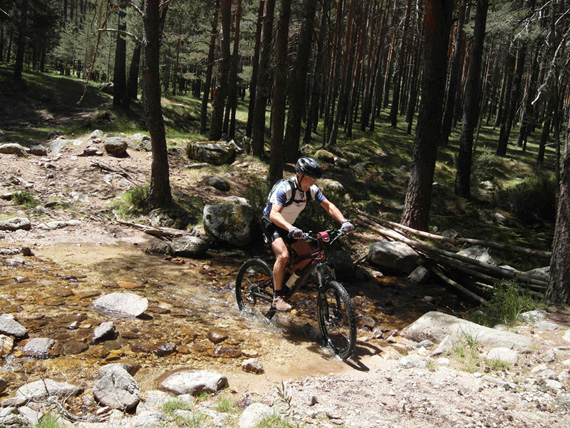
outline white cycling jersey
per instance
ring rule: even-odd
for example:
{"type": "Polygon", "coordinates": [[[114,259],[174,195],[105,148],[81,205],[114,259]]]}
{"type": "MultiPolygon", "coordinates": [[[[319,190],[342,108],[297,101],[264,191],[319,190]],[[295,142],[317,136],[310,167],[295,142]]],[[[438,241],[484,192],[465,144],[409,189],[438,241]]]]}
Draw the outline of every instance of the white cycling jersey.
{"type": "Polygon", "coordinates": [[[316,201],[319,204],[326,200],[326,199],[316,184],[312,185],[307,192],[301,191],[296,184],[294,190],[292,189],[291,182],[293,181],[297,183],[295,176],[291,179],[282,181],[281,183],[269,197],[269,201],[263,212],[263,215],[269,217],[273,204],[279,205],[284,207],[281,213],[287,222],[293,224],[305,207],[309,199],[316,201]],[[291,201],[291,203],[287,205],[287,201],[291,201]],[[295,192],[293,196],[293,191],[295,192]]]}

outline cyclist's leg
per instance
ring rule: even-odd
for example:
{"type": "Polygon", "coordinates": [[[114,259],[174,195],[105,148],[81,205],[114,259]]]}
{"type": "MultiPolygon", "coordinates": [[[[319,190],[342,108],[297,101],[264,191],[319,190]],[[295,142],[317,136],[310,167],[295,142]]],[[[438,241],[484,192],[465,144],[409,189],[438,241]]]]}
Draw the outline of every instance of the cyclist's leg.
{"type": "Polygon", "coordinates": [[[289,253],[286,245],[283,239],[280,237],[277,239],[273,240],[272,245],[273,252],[275,253],[276,259],[273,268],[273,277],[274,287],[277,295],[281,294],[280,292],[282,289],[285,272],[289,258],[289,253]]]}

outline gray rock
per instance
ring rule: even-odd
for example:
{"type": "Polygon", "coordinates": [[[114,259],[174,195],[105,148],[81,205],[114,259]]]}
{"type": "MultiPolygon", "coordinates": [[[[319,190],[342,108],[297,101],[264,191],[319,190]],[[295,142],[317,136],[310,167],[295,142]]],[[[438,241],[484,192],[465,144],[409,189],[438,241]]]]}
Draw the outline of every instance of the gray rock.
{"type": "Polygon", "coordinates": [[[0,333],[10,336],[18,338],[22,338],[26,336],[28,332],[26,328],[14,320],[13,316],[5,314],[0,315],[0,333]]]}
{"type": "Polygon", "coordinates": [[[115,157],[123,157],[127,155],[128,144],[126,140],[120,137],[111,137],[107,138],[103,141],[104,147],[107,153],[115,157]]]}
{"type": "Polygon", "coordinates": [[[137,317],[138,316],[145,312],[148,307],[148,300],[132,293],[113,293],[103,296],[94,301],[92,305],[94,309],[105,314],[121,318],[137,317]]]}
{"type": "Polygon", "coordinates": [[[97,327],[95,329],[93,334],[92,341],[95,342],[108,338],[115,336],[115,323],[110,321],[102,323],[97,327]]]}
{"type": "Polygon", "coordinates": [[[133,408],[139,403],[140,399],[139,395],[140,389],[137,383],[131,375],[124,368],[119,365],[113,365],[103,372],[103,373],[96,382],[93,388],[93,393],[96,400],[103,405],[116,409],[127,411],[133,408]]]}
{"type": "Polygon", "coordinates": [[[43,146],[44,145],[35,144],[30,147],[30,153],[35,156],[46,156],[48,153],[47,147],[43,146]]]}
{"type": "Polygon", "coordinates": [[[31,230],[31,224],[29,218],[18,217],[10,219],[0,221],[0,230],[14,231],[19,230],[31,230]]]}
{"type": "Polygon", "coordinates": [[[371,245],[367,257],[367,262],[391,272],[404,273],[402,274],[408,275],[416,268],[420,259],[419,255],[411,247],[404,243],[398,242],[377,242],[371,245]]]}
{"type": "Polygon", "coordinates": [[[539,329],[548,330],[552,331],[558,329],[558,325],[555,324],[550,322],[544,321],[542,321],[534,325],[534,327],[539,329]]]}
{"type": "Polygon", "coordinates": [[[171,245],[173,250],[173,254],[178,257],[199,258],[204,257],[209,249],[209,245],[207,241],[198,237],[189,235],[185,235],[173,241],[171,245]]]}
{"type": "Polygon", "coordinates": [[[413,282],[418,284],[423,283],[428,279],[429,275],[429,271],[423,266],[418,266],[413,272],[408,275],[408,279],[413,282]]]}
{"type": "Polygon", "coordinates": [[[402,367],[407,368],[423,368],[427,367],[427,360],[418,355],[410,354],[399,359],[399,363],[402,367]]]}
{"type": "Polygon", "coordinates": [[[251,241],[256,223],[256,218],[253,210],[250,206],[244,205],[222,204],[216,205],[205,205],[203,212],[203,221],[205,231],[216,240],[229,245],[239,247],[247,246],[251,241]]]}
{"type": "Polygon", "coordinates": [[[31,356],[42,358],[47,358],[50,348],[55,344],[55,340],[48,338],[34,338],[30,339],[22,349],[22,350],[26,355],[31,356]]]}
{"type": "Polygon", "coordinates": [[[518,353],[508,348],[499,347],[491,349],[487,354],[485,358],[488,360],[493,360],[502,362],[510,364],[516,364],[518,361],[518,353]]]}
{"type": "Polygon", "coordinates": [[[173,374],[164,379],[161,384],[162,388],[178,395],[185,394],[189,394],[197,396],[204,392],[209,393],[215,393],[228,386],[227,378],[219,372],[211,370],[200,370],[198,371],[180,371],[173,374]]]}
{"type": "Polygon", "coordinates": [[[2,406],[20,406],[30,401],[40,401],[50,396],[61,397],[67,397],[81,394],[84,390],[83,388],[70,384],[62,382],[58,382],[50,379],[42,379],[24,385],[17,389],[15,396],[4,401],[2,406]]]}
{"type": "Polygon", "coordinates": [[[235,144],[231,144],[227,142],[221,141],[217,142],[213,141],[199,141],[188,143],[186,150],[187,155],[189,159],[199,162],[204,162],[215,165],[230,164],[235,158],[237,153],[235,144]]]}
{"type": "Polygon", "coordinates": [[[0,145],[0,154],[13,154],[18,156],[21,157],[27,156],[29,154],[30,150],[29,148],[21,146],[20,144],[14,143],[6,143],[8,144],[4,144],[0,145]]]}
{"type": "Polygon", "coordinates": [[[172,400],[173,396],[166,392],[158,390],[151,390],[144,392],[141,396],[141,401],[138,405],[136,409],[137,414],[141,414],[142,412],[155,411],[161,411],[165,403],[172,400]]]}
{"type": "Polygon", "coordinates": [[[518,318],[520,322],[530,323],[535,322],[539,322],[543,320],[547,317],[547,312],[543,310],[532,310],[534,311],[529,311],[521,313],[518,318]]]}
{"type": "Polygon", "coordinates": [[[6,389],[8,385],[7,381],[2,377],[0,377],[0,394],[4,392],[6,389]]]}
{"type": "Polygon", "coordinates": [[[489,249],[478,245],[470,247],[459,252],[456,254],[463,256],[471,258],[479,261],[485,263],[495,266],[499,265],[488,253],[489,249]]]}
{"type": "Polygon", "coordinates": [[[242,414],[239,420],[238,424],[239,428],[254,428],[258,426],[263,420],[271,417],[274,413],[271,407],[265,404],[261,403],[253,403],[246,408],[242,414]]]}
{"type": "Polygon", "coordinates": [[[531,348],[532,344],[532,340],[524,336],[504,331],[500,331],[479,325],[475,323],[454,317],[443,313],[433,311],[425,314],[413,323],[402,330],[402,335],[410,339],[418,342],[427,339],[437,342],[442,342],[449,335],[450,347],[454,343],[468,338],[488,347],[503,347],[518,350],[527,350],[531,348]]]}
{"type": "Polygon", "coordinates": [[[96,129],[98,130],[94,130],[90,135],[90,139],[96,142],[101,142],[102,140],[105,136],[104,132],[102,130],[96,129]]]}
{"type": "Polygon", "coordinates": [[[264,367],[262,363],[259,359],[255,358],[251,358],[243,362],[241,366],[243,371],[250,373],[260,374],[265,372],[264,367]]]}
{"type": "Polygon", "coordinates": [[[18,413],[17,407],[6,407],[0,408],[0,427],[8,427],[12,426],[16,427],[25,426],[27,425],[25,418],[21,417],[18,413]]]}
{"type": "Polygon", "coordinates": [[[224,199],[225,202],[241,205],[249,205],[249,201],[246,199],[241,197],[235,196],[229,196],[225,198],[224,199]]]}
{"type": "Polygon", "coordinates": [[[210,177],[206,180],[206,184],[215,188],[222,191],[229,191],[231,187],[229,182],[226,180],[220,177],[210,177]]]}

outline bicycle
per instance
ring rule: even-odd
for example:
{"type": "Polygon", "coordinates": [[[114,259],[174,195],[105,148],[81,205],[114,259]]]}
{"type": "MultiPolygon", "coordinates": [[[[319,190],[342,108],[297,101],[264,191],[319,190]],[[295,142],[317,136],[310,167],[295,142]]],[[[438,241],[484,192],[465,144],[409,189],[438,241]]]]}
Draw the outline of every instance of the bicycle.
{"type": "MultiPolygon", "coordinates": [[[[338,357],[344,360],[350,357],[354,350],[356,342],[356,320],[355,311],[348,293],[342,284],[336,280],[334,269],[327,263],[324,251],[326,245],[330,245],[344,234],[341,230],[327,230],[315,234],[311,233],[304,233],[303,239],[311,244],[311,252],[300,256],[289,248],[290,254],[295,255],[291,257],[286,272],[292,274],[294,266],[304,260],[310,259],[310,263],[305,267],[292,287],[288,290],[286,297],[291,298],[315,271],[317,273],[318,281],[317,313],[320,332],[326,346],[332,349],[338,357]]],[[[235,286],[236,298],[239,310],[254,313],[260,313],[270,320],[275,315],[276,310],[273,306],[273,274],[272,269],[267,262],[259,258],[251,258],[242,264],[238,272],[235,286]]]]}

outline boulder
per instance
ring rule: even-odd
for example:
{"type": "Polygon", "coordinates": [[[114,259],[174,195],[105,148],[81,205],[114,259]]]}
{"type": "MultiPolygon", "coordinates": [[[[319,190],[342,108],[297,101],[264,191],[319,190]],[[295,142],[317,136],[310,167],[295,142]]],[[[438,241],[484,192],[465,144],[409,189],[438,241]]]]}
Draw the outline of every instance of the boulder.
{"type": "Polygon", "coordinates": [[[407,275],[411,274],[416,268],[420,260],[419,254],[406,244],[399,242],[377,242],[371,245],[367,257],[367,261],[371,264],[379,267],[387,271],[407,275]]]}
{"type": "Polygon", "coordinates": [[[216,165],[231,164],[235,159],[237,152],[235,143],[231,143],[223,141],[216,142],[214,141],[197,141],[188,143],[186,150],[187,155],[189,159],[199,162],[206,162],[210,164],[216,165]]]}
{"type": "Polygon", "coordinates": [[[420,342],[427,339],[438,343],[445,340],[449,342],[449,346],[466,339],[474,340],[477,343],[487,347],[498,348],[500,347],[517,350],[527,350],[531,348],[532,344],[532,340],[524,336],[479,325],[475,323],[442,313],[434,311],[425,314],[413,323],[403,329],[402,335],[417,342],[420,342]]]}
{"type": "Polygon", "coordinates": [[[148,307],[148,300],[132,293],[113,293],[103,296],[94,301],[92,305],[94,309],[105,314],[121,318],[137,317],[138,316],[145,312],[148,307]]]}
{"type": "Polygon", "coordinates": [[[107,153],[115,157],[123,157],[127,156],[127,152],[128,144],[126,140],[120,137],[111,137],[107,138],[103,141],[104,147],[107,153]]]}
{"type": "Polygon", "coordinates": [[[212,370],[184,370],[176,372],[164,379],[161,383],[161,387],[166,390],[174,393],[178,395],[187,394],[197,396],[203,393],[215,393],[228,386],[227,378],[219,372],[212,370]]]}
{"type": "Polygon", "coordinates": [[[246,246],[251,242],[256,222],[256,217],[252,208],[246,205],[224,204],[218,204],[216,205],[205,205],[203,212],[203,221],[205,231],[217,241],[237,247],[242,247],[246,246]]]}
{"type": "Polygon", "coordinates": [[[17,217],[19,218],[14,218],[0,221],[0,230],[14,231],[19,230],[31,230],[31,224],[29,218],[17,217]]]}
{"type": "Polygon", "coordinates": [[[28,155],[30,151],[30,149],[26,147],[21,146],[20,144],[14,143],[6,143],[8,144],[4,144],[0,145],[0,154],[14,154],[20,157],[23,157],[28,155]]]}
{"type": "Polygon", "coordinates": [[[198,237],[189,235],[185,235],[179,238],[178,238],[172,242],[171,246],[174,255],[179,257],[196,258],[200,258],[205,256],[209,248],[208,242],[198,237]]]}
{"type": "Polygon", "coordinates": [[[127,411],[133,408],[139,403],[140,399],[139,395],[140,389],[137,383],[131,375],[121,365],[113,364],[108,369],[102,371],[99,378],[96,382],[93,388],[93,393],[96,400],[103,405],[116,409],[127,411]]]}

